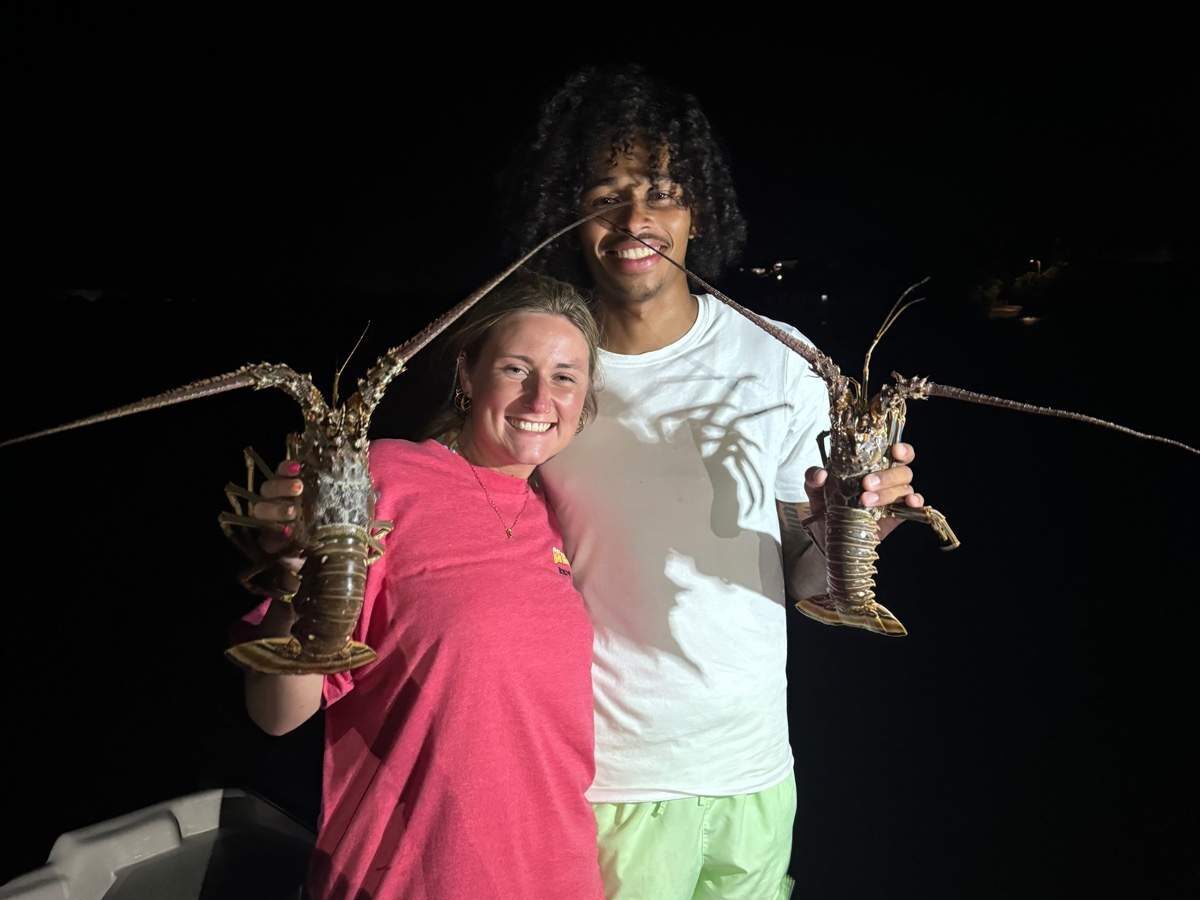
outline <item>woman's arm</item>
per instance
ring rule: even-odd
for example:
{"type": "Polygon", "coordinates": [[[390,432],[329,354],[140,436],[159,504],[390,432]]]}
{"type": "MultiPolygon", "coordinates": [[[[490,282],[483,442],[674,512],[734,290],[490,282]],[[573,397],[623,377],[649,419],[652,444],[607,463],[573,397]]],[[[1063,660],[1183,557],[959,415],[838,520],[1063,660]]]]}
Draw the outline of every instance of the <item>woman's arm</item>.
{"type": "MultiPolygon", "coordinates": [[[[319,674],[295,675],[272,675],[247,670],[245,674],[245,701],[249,716],[263,731],[276,736],[288,733],[307,721],[320,707],[324,676],[319,674]]],[[[263,484],[261,492],[265,500],[256,504],[251,512],[254,517],[282,524],[294,522],[302,491],[298,462],[285,460],[277,470],[276,476],[263,484]]],[[[287,555],[291,547],[290,532],[265,531],[259,543],[265,552],[279,555],[279,564],[285,571],[281,573],[280,587],[293,592],[299,587],[298,572],[302,563],[302,558],[287,555]]],[[[255,638],[279,637],[288,635],[297,617],[290,603],[275,599],[255,632],[255,638]]]]}
{"type": "MultiPolygon", "coordinates": [[[[320,708],[324,676],[319,674],[293,675],[272,675],[246,670],[244,683],[246,708],[251,719],[266,733],[277,736],[290,732],[308,720],[320,708]]],[[[260,627],[259,637],[286,636],[296,618],[290,604],[275,600],[271,605],[260,627]]]]}

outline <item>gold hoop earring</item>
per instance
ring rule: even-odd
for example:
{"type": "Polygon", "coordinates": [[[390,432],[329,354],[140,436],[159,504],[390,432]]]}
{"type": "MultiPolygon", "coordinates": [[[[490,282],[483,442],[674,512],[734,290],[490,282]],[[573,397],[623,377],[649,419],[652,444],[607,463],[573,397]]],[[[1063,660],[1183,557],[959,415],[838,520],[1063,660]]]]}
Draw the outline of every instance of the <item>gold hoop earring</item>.
{"type": "Polygon", "coordinates": [[[468,414],[472,403],[470,395],[465,393],[459,386],[456,385],[453,396],[453,405],[464,416],[468,414]]]}

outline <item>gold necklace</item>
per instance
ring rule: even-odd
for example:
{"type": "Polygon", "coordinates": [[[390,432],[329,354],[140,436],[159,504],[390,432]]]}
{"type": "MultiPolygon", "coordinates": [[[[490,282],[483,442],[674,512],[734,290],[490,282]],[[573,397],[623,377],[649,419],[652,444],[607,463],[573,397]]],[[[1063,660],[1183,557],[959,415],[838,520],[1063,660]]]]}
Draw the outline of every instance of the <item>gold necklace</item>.
{"type": "Polygon", "coordinates": [[[468,464],[477,482],[483,491],[488,502],[500,521],[505,530],[507,538],[511,538],[519,520],[526,508],[531,491],[527,482],[524,501],[511,526],[506,525],[503,517],[479,475],[473,464],[463,456],[464,461],[468,464]]]}
{"type": "Polygon", "coordinates": [[[482,490],[489,504],[497,516],[506,534],[506,538],[511,539],[513,532],[521,516],[525,510],[531,493],[528,481],[526,485],[525,498],[521,508],[510,527],[505,524],[503,517],[479,475],[475,467],[461,451],[459,444],[459,435],[455,433],[446,446],[453,452],[461,457],[468,466],[482,490]]]}

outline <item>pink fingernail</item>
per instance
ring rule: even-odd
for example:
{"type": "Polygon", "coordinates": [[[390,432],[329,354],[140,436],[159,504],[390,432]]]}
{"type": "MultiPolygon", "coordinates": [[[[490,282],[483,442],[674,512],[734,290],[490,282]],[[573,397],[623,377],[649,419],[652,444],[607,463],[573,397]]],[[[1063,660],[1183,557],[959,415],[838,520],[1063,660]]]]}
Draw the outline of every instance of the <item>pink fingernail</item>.
{"type": "Polygon", "coordinates": [[[282,534],[286,537],[290,537],[293,531],[292,526],[288,525],[282,528],[282,534]]]}
{"type": "Polygon", "coordinates": [[[292,483],[291,488],[291,492],[296,494],[300,493],[303,489],[303,485],[301,481],[297,481],[292,483]]]}
{"type": "Polygon", "coordinates": [[[285,471],[288,475],[296,475],[300,473],[301,465],[298,461],[292,461],[287,464],[285,471]]]}

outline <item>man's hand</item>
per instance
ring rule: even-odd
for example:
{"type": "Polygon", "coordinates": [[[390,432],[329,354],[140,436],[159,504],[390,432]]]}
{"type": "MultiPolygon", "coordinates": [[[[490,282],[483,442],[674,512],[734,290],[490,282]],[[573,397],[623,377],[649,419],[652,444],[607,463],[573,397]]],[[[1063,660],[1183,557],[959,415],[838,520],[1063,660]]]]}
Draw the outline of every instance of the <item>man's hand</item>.
{"type": "MultiPolygon", "coordinates": [[[[913,473],[909,465],[915,458],[915,452],[910,444],[898,443],[891,448],[893,458],[898,464],[890,468],[867,476],[863,479],[860,500],[863,507],[868,508],[884,506],[900,501],[910,508],[921,508],[924,503],[923,497],[912,488],[913,473]]],[[[825,505],[823,488],[828,475],[825,469],[813,466],[805,473],[805,489],[810,502],[811,514],[815,519],[811,527],[822,547],[824,546],[824,525],[825,505]]],[[[887,516],[879,521],[879,538],[883,539],[903,521],[895,516],[887,516]]]]}

